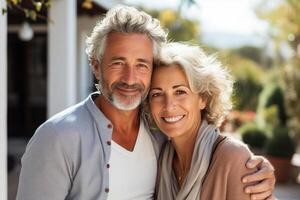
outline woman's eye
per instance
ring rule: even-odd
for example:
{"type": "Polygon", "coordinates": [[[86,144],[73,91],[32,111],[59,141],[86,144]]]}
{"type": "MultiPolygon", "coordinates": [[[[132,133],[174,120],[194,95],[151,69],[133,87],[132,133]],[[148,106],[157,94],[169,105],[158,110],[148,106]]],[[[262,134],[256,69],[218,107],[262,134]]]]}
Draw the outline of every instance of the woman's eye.
{"type": "Polygon", "coordinates": [[[178,90],[175,92],[177,95],[181,95],[186,94],[186,91],[182,90],[178,90]]]}
{"type": "Polygon", "coordinates": [[[159,97],[160,95],[160,93],[152,93],[151,96],[151,98],[159,97]]]}

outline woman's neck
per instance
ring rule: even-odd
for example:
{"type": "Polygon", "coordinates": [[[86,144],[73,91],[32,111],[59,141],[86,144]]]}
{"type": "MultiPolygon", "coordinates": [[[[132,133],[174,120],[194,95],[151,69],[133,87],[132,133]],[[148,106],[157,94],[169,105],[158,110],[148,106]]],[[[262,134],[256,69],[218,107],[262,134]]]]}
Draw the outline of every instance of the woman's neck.
{"type": "Polygon", "coordinates": [[[181,186],[190,169],[191,164],[197,135],[198,135],[198,131],[200,124],[193,132],[189,134],[185,134],[181,137],[172,138],[172,144],[174,147],[176,153],[175,154],[173,160],[173,168],[175,172],[178,183],[179,183],[180,188],[181,186]]]}

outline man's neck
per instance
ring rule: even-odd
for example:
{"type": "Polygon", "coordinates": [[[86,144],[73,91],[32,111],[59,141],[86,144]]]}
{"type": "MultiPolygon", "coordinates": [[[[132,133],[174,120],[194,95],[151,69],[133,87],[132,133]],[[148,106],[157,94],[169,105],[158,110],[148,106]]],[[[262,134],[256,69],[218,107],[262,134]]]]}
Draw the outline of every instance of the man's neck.
{"type": "Polygon", "coordinates": [[[139,108],[137,108],[133,110],[127,111],[121,110],[117,108],[112,104],[104,97],[101,95],[95,99],[95,102],[97,106],[102,112],[111,122],[113,126],[113,132],[112,139],[121,146],[130,151],[132,151],[134,147],[137,137],[138,134],[140,121],[139,116],[139,108]]]}

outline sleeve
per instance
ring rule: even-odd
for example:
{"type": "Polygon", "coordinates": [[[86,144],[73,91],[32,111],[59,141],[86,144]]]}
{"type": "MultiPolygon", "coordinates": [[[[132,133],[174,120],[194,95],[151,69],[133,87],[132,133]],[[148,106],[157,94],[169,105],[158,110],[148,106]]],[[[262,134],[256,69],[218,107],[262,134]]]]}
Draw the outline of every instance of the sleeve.
{"type": "Polygon", "coordinates": [[[62,200],[66,198],[71,186],[71,170],[70,163],[61,143],[59,136],[55,131],[54,126],[49,122],[39,127],[27,146],[26,150],[21,161],[21,170],[19,179],[19,183],[17,195],[17,200],[62,200]]]}
{"type": "Polygon", "coordinates": [[[248,185],[242,183],[242,179],[245,175],[253,173],[257,169],[248,169],[245,164],[252,154],[245,145],[240,142],[236,141],[232,139],[229,139],[220,144],[220,145],[215,152],[211,165],[207,173],[207,175],[204,181],[202,194],[200,199],[204,199],[219,200],[245,200],[250,199],[250,195],[245,193],[244,188],[248,185]]]}

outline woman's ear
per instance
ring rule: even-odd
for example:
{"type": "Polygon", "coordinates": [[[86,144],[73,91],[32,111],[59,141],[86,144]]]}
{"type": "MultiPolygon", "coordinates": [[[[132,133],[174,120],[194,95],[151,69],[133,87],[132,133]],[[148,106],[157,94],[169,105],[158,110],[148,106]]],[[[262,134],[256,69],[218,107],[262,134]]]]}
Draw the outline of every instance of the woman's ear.
{"type": "Polygon", "coordinates": [[[91,60],[90,63],[91,69],[96,79],[99,80],[100,78],[100,72],[101,74],[100,66],[101,68],[99,61],[95,59],[91,60]]]}
{"type": "Polygon", "coordinates": [[[203,97],[199,95],[199,109],[202,110],[206,108],[207,102],[207,98],[203,97]]]}

